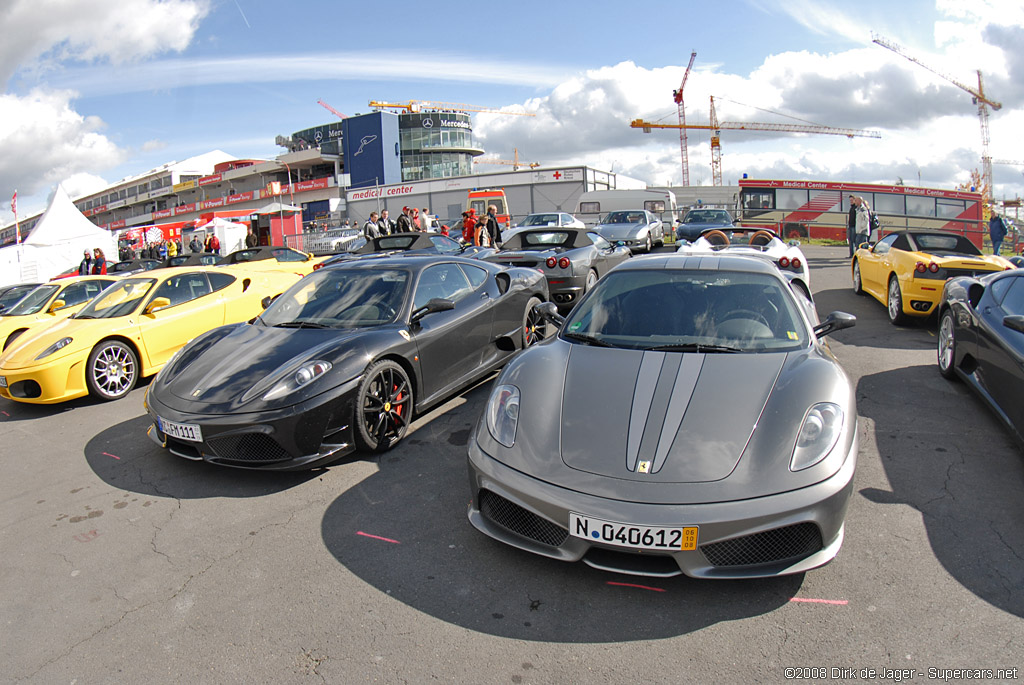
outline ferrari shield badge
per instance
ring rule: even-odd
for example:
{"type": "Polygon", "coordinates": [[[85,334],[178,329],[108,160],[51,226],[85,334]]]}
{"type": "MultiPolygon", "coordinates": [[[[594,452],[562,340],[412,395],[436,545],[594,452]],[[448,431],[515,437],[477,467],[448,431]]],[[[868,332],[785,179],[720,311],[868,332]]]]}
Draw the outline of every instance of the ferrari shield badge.
{"type": "Polygon", "coordinates": [[[645,474],[650,472],[650,461],[640,461],[637,469],[638,473],[645,473],[645,474]]]}

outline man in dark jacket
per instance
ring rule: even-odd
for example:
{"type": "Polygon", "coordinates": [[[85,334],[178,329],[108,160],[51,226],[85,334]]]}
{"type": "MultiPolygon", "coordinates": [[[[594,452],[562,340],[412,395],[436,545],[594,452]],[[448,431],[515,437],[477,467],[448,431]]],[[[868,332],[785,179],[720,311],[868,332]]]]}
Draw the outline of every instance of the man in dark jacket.
{"type": "Polygon", "coordinates": [[[992,243],[993,255],[999,255],[1001,244],[1007,233],[1006,226],[1001,216],[993,212],[989,222],[990,238],[992,243]]]}
{"type": "Polygon", "coordinates": [[[363,230],[363,234],[367,241],[371,241],[375,238],[380,236],[380,229],[378,215],[376,211],[372,211],[369,216],[368,220],[364,223],[363,230]]]}
{"type": "Polygon", "coordinates": [[[248,248],[252,248],[258,246],[258,238],[251,228],[247,233],[245,240],[245,246],[248,248]]]}
{"type": "Polygon", "coordinates": [[[84,257],[79,267],[78,271],[79,275],[87,275],[91,273],[92,263],[92,253],[88,250],[84,250],[84,257]]]}
{"type": "Polygon", "coordinates": [[[403,211],[396,221],[396,232],[411,232],[413,228],[412,220],[409,214],[410,211],[408,207],[403,207],[403,211]]]}
{"type": "Polygon", "coordinates": [[[379,235],[384,236],[389,235],[395,232],[395,224],[393,220],[389,218],[389,213],[387,209],[383,209],[378,222],[379,230],[379,235]]]}
{"type": "Polygon", "coordinates": [[[849,256],[852,257],[856,249],[856,225],[857,207],[855,203],[855,196],[851,195],[848,197],[850,207],[848,215],[847,238],[849,249],[849,256]]]}
{"type": "Polygon", "coordinates": [[[501,230],[496,218],[496,213],[497,209],[495,205],[489,205],[486,217],[486,230],[488,231],[490,239],[489,242],[490,246],[497,248],[501,246],[501,230]]]}

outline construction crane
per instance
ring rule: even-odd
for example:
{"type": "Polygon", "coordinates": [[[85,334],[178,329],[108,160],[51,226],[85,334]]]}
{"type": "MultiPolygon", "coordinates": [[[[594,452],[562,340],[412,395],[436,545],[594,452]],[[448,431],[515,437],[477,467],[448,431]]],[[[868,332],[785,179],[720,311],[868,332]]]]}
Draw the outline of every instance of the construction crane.
{"type": "Polygon", "coordinates": [[[722,186],[720,136],[721,130],[768,131],[795,133],[807,133],[845,136],[849,138],[860,137],[881,138],[881,134],[877,131],[843,128],[806,124],[763,123],[749,122],[718,122],[714,104],[714,96],[710,97],[710,124],[661,124],[638,119],[631,121],[630,127],[642,129],[646,133],[650,133],[652,129],[669,129],[683,126],[687,129],[707,130],[711,131],[712,179],[714,186],[722,186]]]}
{"type": "Polygon", "coordinates": [[[472,112],[483,112],[510,115],[535,117],[535,113],[509,111],[461,103],[415,100],[397,103],[372,100],[367,104],[374,109],[396,109],[411,113],[416,113],[426,110],[472,112]]]}
{"type": "Polygon", "coordinates": [[[540,162],[532,162],[530,163],[520,162],[518,154],[518,150],[517,147],[514,151],[514,160],[509,160],[489,158],[474,159],[473,162],[477,164],[489,164],[512,165],[514,171],[518,171],[520,167],[525,166],[531,168],[536,168],[540,166],[540,162]]]}
{"type": "Polygon", "coordinates": [[[697,53],[693,50],[688,65],[685,71],[679,88],[673,92],[673,98],[677,105],[679,123],[681,156],[682,184],[685,187],[690,185],[688,161],[688,147],[687,132],[683,92],[697,53]]]}
{"type": "Polygon", "coordinates": [[[981,129],[982,143],[982,186],[987,204],[991,207],[992,197],[992,160],[989,154],[990,135],[988,106],[997,111],[1002,108],[1002,104],[985,96],[981,70],[976,70],[978,81],[977,89],[972,88],[945,74],[925,64],[918,59],[906,53],[905,49],[901,46],[884,38],[878,34],[872,33],[873,42],[888,49],[930,71],[972,95],[973,104],[977,105],[981,129]]]}
{"type": "Polygon", "coordinates": [[[317,103],[319,104],[339,118],[344,120],[348,117],[337,110],[323,100],[318,98],[317,103]]]}

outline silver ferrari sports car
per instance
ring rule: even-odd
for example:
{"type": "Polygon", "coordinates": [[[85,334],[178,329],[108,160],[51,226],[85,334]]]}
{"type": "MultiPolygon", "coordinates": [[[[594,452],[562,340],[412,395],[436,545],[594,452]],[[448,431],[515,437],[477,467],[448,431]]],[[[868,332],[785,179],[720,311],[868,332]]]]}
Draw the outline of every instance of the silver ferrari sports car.
{"type": "MultiPolygon", "coordinates": [[[[607,274],[562,323],[558,335],[519,354],[501,373],[469,441],[470,521],[476,528],[499,541],[544,556],[626,574],[715,578],[764,577],[803,572],[830,562],[840,549],[858,452],[855,389],[823,340],[831,332],[854,325],[854,316],[836,311],[819,324],[812,302],[796,295],[776,267],[762,259],[746,256],[667,256],[628,261],[607,274]]],[[[552,302],[538,308],[558,323],[552,302]]]]}
{"type": "Polygon", "coordinates": [[[645,210],[611,211],[593,230],[612,243],[620,243],[628,247],[634,252],[650,252],[655,245],[662,246],[665,240],[663,224],[660,218],[652,212],[645,210]]]}
{"type": "Polygon", "coordinates": [[[677,253],[690,255],[704,253],[727,253],[754,255],[772,261],[791,282],[800,287],[807,298],[811,298],[809,283],[810,278],[808,262],[800,248],[800,243],[796,240],[785,241],[772,230],[761,228],[731,227],[705,228],[693,242],[683,240],[677,248],[677,253]]]}

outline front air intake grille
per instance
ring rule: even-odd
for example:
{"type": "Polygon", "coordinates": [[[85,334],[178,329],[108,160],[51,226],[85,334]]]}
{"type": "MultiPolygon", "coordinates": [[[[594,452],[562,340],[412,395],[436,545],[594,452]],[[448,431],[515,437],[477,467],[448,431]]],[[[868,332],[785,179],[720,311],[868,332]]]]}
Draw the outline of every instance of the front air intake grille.
{"type": "Polygon", "coordinates": [[[287,460],[292,457],[274,439],[263,433],[252,432],[222,436],[209,439],[208,444],[218,457],[227,460],[245,462],[271,462],[287,460]]]}
{"type": "Polygon", "coordinates": [[[511,532],[539,543],[553,547],[560,547],[568,536],[568,531],[508,500],[487,490],[482,490],[480,494],[480,508],[482,515],[495,524],[511,532]]]}
{"type": "Polygon", "coordinates": [[[711,564],[718,567],[726,567],[756,565],[803,558],[821,550],[823,546],[820,530],[814,523],[806,522],[719,542],[701,545],[700,549],[711,564]]]}

